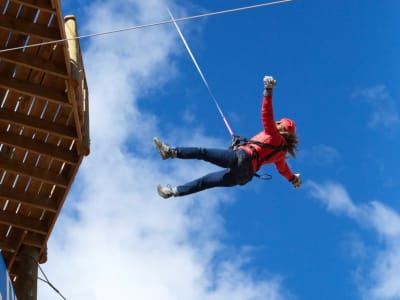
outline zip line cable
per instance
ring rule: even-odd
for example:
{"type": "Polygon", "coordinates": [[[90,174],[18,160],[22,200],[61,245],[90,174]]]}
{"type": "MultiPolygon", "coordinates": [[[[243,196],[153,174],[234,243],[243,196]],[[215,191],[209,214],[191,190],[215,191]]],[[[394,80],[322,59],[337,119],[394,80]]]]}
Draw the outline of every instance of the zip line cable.
{"type": "Polygon", "coordinates": [[[16,47],[4,49],[0,50],[0,53],[5,52],[41,46],[43,45],[56,44],[64,42],[71,40],[76,40],[93,37],[112,34],[117,33],[134,30],[150,27],[162,25],[177,22],[185,21],[190,20],[212,16],[230,13],[259,8],[269,6],[280,4],[282,3],[294,1],[295,0],[281,0],[279,1],[271,2],[254,5],[225,10],[214,12],[185,17],[174,19],[176,20],[169,20],[151,23],[140,25],[136,25],[120,29],[109,31],[89,34],[71,38],[66,38],[57,40],[38,43],[16,47]]]}
{"type": "MultiPolygon", "coordinates": [[[[63,296],[63,295],[49,280],[44,271],[37,260],[36,259],[36,258],[29,254],[21,254],[33,260],[44,277],[44,279],[38,276],[37,275],[37,280],[39,280],[49,285],[62,299],[67,300],[67,298],[63,296]]],[[[0,298],[1,300],[1,296],[0,298]]]]}
{"type": "Polygon", "coordinates": [[[44,279],[40,277],[38,277],[38,280],[42,280],[41,281],[48,284],[62,299],[67,300],[62,294],[48,279],[41,266],[39,265],[41,264],[37,264],[39,268],[45,279],[44,279]]]}
{"type": "Polygon", "coordinates": [[[226,118],[223,113],[223,112],[214,95],[212,92],[210,87],[193,54],[181,31],[172,14],[168,8],[167,9],[169,14],[172,20],[175,27],[181,38],[184,45],[185,45],[186,49],[192,60],[210,95],[216,106],[231,136],[234,137],[234,133],[231,128],[226,118]]]}

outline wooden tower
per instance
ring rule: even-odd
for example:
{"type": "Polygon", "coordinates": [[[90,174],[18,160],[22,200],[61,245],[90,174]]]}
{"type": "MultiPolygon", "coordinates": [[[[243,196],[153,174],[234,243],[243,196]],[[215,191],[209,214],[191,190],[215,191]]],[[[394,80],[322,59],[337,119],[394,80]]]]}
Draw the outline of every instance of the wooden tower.
{"type": "Polygon", "coordinates": [[[88,88],[78,39],[74,39],[77,35],[75,18],[71,16],[63,18],[59,0],[0,0],[0,84],[0,247],[19,300],[36,299],[37,263],[44,263],[47,259],[47,242],[84,156],[89,154],[88,88]],[[39,43],[43,45],[13,50],[4,50],[39,43]],[[67,39],[63,42],[47,43],[67,39]]]}

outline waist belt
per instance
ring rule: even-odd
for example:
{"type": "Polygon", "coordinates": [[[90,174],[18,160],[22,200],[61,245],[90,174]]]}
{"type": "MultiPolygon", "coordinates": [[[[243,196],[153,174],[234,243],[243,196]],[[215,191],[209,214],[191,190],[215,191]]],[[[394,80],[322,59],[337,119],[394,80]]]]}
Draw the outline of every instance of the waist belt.
{"type": "Polygon", "coordinates": [[[248,145],[249,147],[252,151],[252,159],[256,159],[260,165],[264,162],[267,161],[279,152],[282,151],[283,151],[287,148],[284,146],[277,146],[272,149],[274,149],[272,152],[265,156],[261,158],[260,158],[258,153],[256,149],[253,145],[249,144],[248,145]]]}
{"type": "Polygon", "coordinates": [[[252,156],[251,154],[252,159],[257,159],[258,161],[259,157],[258,153],[256,149],[253,145],[248,145],[249,147],[252,151],[252,156]]]}

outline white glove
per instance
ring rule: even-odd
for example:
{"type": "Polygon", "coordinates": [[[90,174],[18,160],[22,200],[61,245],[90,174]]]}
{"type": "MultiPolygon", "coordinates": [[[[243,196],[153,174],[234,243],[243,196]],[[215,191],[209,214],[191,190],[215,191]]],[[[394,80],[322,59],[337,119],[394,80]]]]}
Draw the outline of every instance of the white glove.
{"type": "Polygon", "coordinates": [[[302,182],[301,178],[301,174],[294,174],[295,177],[290,181],[292,184],[294,188],[296,188],[300,187],[300,186],[302,182]]]}
{"type": "Polygon", "coordinates": [[[265,89],[270,89],[274,88],[276,84],[276,80],[271,76],[265,76],[263,80],[265,89]]]}

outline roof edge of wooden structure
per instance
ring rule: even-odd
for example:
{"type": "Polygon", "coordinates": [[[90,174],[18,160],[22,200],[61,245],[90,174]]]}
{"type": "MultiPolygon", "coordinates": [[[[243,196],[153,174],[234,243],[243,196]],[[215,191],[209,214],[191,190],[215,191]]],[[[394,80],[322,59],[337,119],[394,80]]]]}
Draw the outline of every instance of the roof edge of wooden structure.
{"type": "Polygon", "coordinates": [[[89,94],[75,16],[63,17],[60,0],[0,0],[4,22],[0,22],[0,49],[29,46],[21,50],[0,52],[0,208],[0,247],[11,277],[17,280],[18,255],[24,247],[33,247],[39,251],[39,262],[44,263],[47,259],[47,243],[84,157],[90,154],[89,115],[89,94]],[[28,45],[42,44],[34,47],[28,45]]]}

